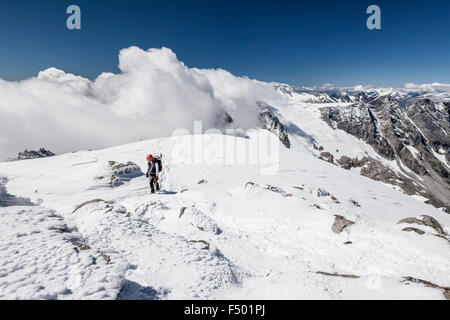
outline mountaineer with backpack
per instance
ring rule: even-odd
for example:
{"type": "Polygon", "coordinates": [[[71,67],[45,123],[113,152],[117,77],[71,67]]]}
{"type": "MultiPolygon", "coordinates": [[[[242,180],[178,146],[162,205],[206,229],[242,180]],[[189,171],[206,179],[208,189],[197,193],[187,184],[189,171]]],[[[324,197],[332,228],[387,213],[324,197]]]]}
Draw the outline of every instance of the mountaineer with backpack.
{"type": "Polygon", "coordinates": [[[147,154],[148,169],[146,175],[147,178],[150,178],[150,183],[151,193],[155,193],[155,188],[156,186],[156,191],[160,191],[159,178],[159,174],[162,170],[162,163],[160,157],[155,157],[150,154],[148,156],[147,154]]]}

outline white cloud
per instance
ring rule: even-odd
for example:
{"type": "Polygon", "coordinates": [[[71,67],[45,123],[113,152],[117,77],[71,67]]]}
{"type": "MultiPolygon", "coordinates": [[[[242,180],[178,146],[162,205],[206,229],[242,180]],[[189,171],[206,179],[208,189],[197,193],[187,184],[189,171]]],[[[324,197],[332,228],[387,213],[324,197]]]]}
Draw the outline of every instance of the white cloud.
{"type": "Polygon", "coordinates": [[[450,92],[450,84],[446,84],[435,82],[434,83],[428,84],[405,83],[404,88],[410,90],[430,90],[434,91],[435,90],[442,91],[446,91],[450,92]]]}
{"type": "Polygon", "coordinates": [[[257,118],[255,101],[262,100],[274,103],[281,98],[269,84],[235,76],[223,70],[209,70],[189,68],[179,61],[174,53],[168,48],[143,50],[136,47],[121,50],[119,57],[120,74],[103,73],[94,82],[53,68],[40,72],[37,77],[19,82],[0,81],[0,160],[13,155],[26,148],[33,149],[44,147],[58,153],[89,148],[99,148],[141,139],[168,136],[176,129],[181,128],[192,130],[194,120],[202,120],[205,129],[217,126],[217,117],[225,109],[238,121],[237,125],[245,129],[254,126],[257,118]]]}

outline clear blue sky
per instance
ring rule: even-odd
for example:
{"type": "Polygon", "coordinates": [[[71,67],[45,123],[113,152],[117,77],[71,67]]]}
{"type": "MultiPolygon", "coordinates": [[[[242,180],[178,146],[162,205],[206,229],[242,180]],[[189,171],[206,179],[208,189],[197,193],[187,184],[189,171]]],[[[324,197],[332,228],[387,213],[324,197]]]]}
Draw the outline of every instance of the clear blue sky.
{"type": "Polygon", "coordinates": [[[413,0],[367,1],[292,1],[246,0],[242,1],[222,0],[157,1],[149,0],[46,0],[1,0],[0,7],[0,77],[9,80],[17,80],[36,75],[39,71],[52,66],[93,79],[103,71],[117,72],[118,50],[133,45],[147,49],[151,47],[170,47],[187,66],[205,68],[223,68],[237,75],[243,75],[266,81],[278,81],[298,85],[317,85],[328,83],[339,85],[368,84],[388,86],[400,86],[407,82],[450,82],[450,0],[422,1],[413,0]],[[82,31],[69,31],[66,27],[66,7],[71,4],[80,5],[82,12],[82,31]],[[371,4],[380,5],[382,15],[382,30],[367,30],[365,9],[371,4]]]}

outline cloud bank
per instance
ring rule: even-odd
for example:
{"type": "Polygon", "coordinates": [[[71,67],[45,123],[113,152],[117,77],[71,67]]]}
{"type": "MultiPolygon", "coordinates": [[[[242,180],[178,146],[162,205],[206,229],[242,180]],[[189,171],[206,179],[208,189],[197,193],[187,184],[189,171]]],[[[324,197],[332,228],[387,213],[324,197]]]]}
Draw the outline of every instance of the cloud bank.
{"type": "Polygon", "coordinates": [[[405,89],[412,90],[422,90],[437,91],[441,91],[450,92],[450,84],[439,83],[435,82],[436,83],[426,84],[425,84],[405,83],[405,89]]]}
{"type": "Polygon", "coordinates": [[[225,110],[236,120],[235,126],[246,129],[256,126],[257,118],[256,101],[263,100],[273,104],[283,98],[269,84],[242,77],[237,77],[224,70],[211,70],[187,68],[169,48],[143,50],[135,46],[119,51],[119,74],[103,73],[94,81],[53,68],[40,72],[37,77],[18,82],[11,82],[0,79],[0,161],[14,155],[26,148],[33,149],[44,147],[57,153],[61,153],[90,148],[100,148],[143,139],[170,136],[175,129],[184,128],[192,131],[194,121],[202,119],[204,129],[213,128],[219,126],[225,110]]]}

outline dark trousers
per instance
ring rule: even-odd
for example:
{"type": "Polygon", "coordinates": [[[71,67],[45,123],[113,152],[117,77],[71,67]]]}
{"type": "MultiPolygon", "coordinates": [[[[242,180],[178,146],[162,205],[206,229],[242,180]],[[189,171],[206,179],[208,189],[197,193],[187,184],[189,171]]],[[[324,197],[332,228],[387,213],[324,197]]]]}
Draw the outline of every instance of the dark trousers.
{"type": "Polygon", "coordinates": [[[150,180],[150,184],[151,192],[153,193],[155,192],[155,188],[156,186],[156,190],[159,191],[160,189],[159,183],[158,181],[158,177],[153,175],[151,175],[150,180]]]}

